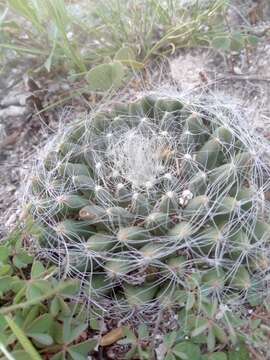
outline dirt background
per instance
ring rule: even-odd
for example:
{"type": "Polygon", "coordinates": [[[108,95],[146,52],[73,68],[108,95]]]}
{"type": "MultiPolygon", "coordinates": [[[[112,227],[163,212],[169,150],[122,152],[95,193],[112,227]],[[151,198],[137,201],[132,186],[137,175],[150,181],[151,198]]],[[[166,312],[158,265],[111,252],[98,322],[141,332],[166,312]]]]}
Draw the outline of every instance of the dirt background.
{"type": "MultiPolygon", "coordinates": [[[[36,65],[33,60],[21,61],[16,59],[9,63],[8,70],[0,77],[0,163],[1,167],[0,176],[0,238],[6,234],[15,224],[21,211],[21,205],[24,195],[25,177],[39,148],[51,137],[57,129],[60,122],[69,122],[80,113],[84,111],[89,111],[97,100],[95,96],[87,94],[78,98],[74,98],[66,104],[57,106],[38,114],[37,113],[60,99],[63,94],[68,95],[74,91],[79,84],[75,85],[67,81],[60,73],[49,76],[45,73],[38,76],[29,76],[28,69],[36,65]]],[[[232,1],[232,5],[229,15],[230,27],[234,27],[247,22],[252,25],[252,31],[261,38],[261,42],[256,49],[248,52],[244,51],[226,56],[210,50],[199,48],[179,51],[168,59],[170,71],[166,75],[177,87],[186,91],[206,86],[212,91],[235,97],[240,101],[244,108],[252,108],[250,119],[250,127],[255,128],[270,140],[270,0],[244,1],[232,1]]],[[[160,68],[150,72],[154,76],[159,77],[160,68]]],[[[133,92],[138,91],[138,81],[134,80],[133,92]]]]}

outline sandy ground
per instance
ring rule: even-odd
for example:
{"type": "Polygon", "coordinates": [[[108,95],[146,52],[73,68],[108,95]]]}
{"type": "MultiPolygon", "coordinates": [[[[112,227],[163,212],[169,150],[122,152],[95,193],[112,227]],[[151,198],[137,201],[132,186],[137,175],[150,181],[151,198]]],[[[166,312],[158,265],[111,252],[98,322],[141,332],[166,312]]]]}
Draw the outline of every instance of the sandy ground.
{"type": "MultiPolygon", "coordinates": [[[[0,163],[1,167],[0,178],[0,239],[13,226],[20,212],[19,204],[22,202],[24,178],[30,166],[38,148],[52,135],[57,128],[59,121],[70,121],[76,114],[89,109],[89,104],[93,99],[87,98],[73,99],[67,107],[59,106],[40,115],[35,115],[37,111],[59,99],[58,95],[72,91],[70,84],[61,77],[49,79],[45,77],[32,79],[25,75],[26,70],[33,64],[15,62],[0,80],[0,163]]],[[[191,90],[203,86],[208,86],[211,91],[217,91],[238,98],[245,108],[252,106],[254,110],[250,119],[250,126],[256,128],[265,136],[270,138],[270,30],[261,36],[270,23],[270,6],[267,1],[263,3],[264,7],[263,13],[254,20],[254,31],[260,34],[262,40],[257,48],[248,53],[244,51],[239,54],[233,54],[229,57],[225,57],[210,50],[200,49],[192,49],[184,51],[180,51],[169,59],[170,69],[169,75],[179,88],[191,90]]],[[[249,12],[259,2],[243,1],[235,1],[230,16],[232,26],[240,23],[251,16],[249,12]]]]}

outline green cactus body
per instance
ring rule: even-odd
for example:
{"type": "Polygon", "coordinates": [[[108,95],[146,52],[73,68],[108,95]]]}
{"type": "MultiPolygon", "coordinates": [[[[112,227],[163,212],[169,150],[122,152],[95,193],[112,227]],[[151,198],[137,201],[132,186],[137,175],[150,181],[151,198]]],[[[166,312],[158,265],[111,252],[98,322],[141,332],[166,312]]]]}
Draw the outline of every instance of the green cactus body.
{"type": "Polygon", "coordinates": [[[136,215],[140,216],[144,218],[146,216],[150,213],[153,207],[150,203],[148,199],[145,195],[138,193],[135,192],[132,196],[131,203],[131,211],[136,215]]]}
{"type": "Polygon", "coordinates": [[[94,191],[96,186],[94,181],[90,176],[82,175],[72,176],[72,180],[74,187],[80,191],[85,194],[92,194],[94,191]]]}
{"type": "Polygon", "coordinates": [[[188,216],[186,217],[199,216],[204,216],[208,213],[207,212],[211,205],[210,204],[210,200],[208,196],[204,195],[200,195],[200,196],[195,197],[192,199],[190,201],[187,205],[184,210],[184,215],[188,216]]]}
{"type": "Polygon", "coordinates": [[[92,235],[87,241],[85,245],[87,250],[95,252],[100,252],[109,250],[115,245],[116,241],[113,237],[107,234],[99,233],[95,233],[97,234],[92,235]]]}
{"type": "Polygon", "coordinates": [[[184,306],[186,299],[186,292],[185,290],[174,287],[171,282],[166,282],[158,291],[155,296],[158,300],[159,303],[166,308],[174,307],[175,305],[176,304],[184,306]]]}
{"type": "Polygon", "coordinates": [[[76,162],[83,161],[83,148],[79,145],[75,143],[67,142],[62,142],[59,146],[59,150],[60,154],[69,158],[69,160],[76,162]]]}
{"type": "Polygon", "coordinates": [[[90,175],[91,171],[87,165],[79,163],[74,163],[68,162],[60,165],[59,169],[59,173],[67,177],[76,176],[82,176],[80,175],[88,176],[90,175]]]}
{"type": "Polygon", "coordinates": [[[191,223],[182,221],[169,230],[168,235],[172,237],[175,240],[179,240],[181,241],[186,240],[193,234],[194,230],[194,229],[191,223]]]}
{"type": "Polygon", "coordinates": [[[202,277],[202,281],[204,289],[211,290],[222,290],[224,286],[225,280],[225,275],[223,270],[221,269],[215,270],[217,269],[210,269],[212,270],[208,270],[202,277]]]}
{"type": "Polygon", "coordinates": [[[173,192],[169,192],[162,196],[159,205],[159,210],[164,213],[176,213],[178,208],[177,195],[173,192]]]}
{"type": "Polygon", "coordinates": [[[60,208],[60,211],[67,214],[73,212],[77,212],[81,209],[89,204],[89,200],[79,195],[73,194],[68,194],[64,195],[61,195],[57,200],[58,203],[60,208]]]}
{"type": "Polygon", "coordinates": [[[169,269],[172,273],[180,276],[183,275],[187,265],[187,259],[183,256],[179,256],[173,256],[167,259],[166,263],[169,269]]]}
{"type": "Polygon", "coordinates": [[[196,196],[205,194],[207,187],[207,176],[205,172],[199,172],[191,178],[188,184],[188,188],[191,192],[193,194],[196,196]]]}
{"type": "Polygon", "coordinates": [[[213,133],[213,137],[215,138],[216,137],[223,146],[232,146],[233,136],[231,132],[231,130],[224,126],[220,126],[222,127],[218,127],[213,133]]]}
{"type": "Polygon", "coordinates": [[[232,279],[230,283],[230,285],[233,289],[234,288],[242,290],[246,290],[250,288],[251,286],[251,280],[250,275],[248,271],[245,267],[246,266],[240,266],[237,270],[232,279]]]}
{"type": "Polygon", "coordinates": [[[159,212],[153,212],[147,216],[145,220],[146,226],[146,228],[153,232],[154,233],[166,233],[168,229],[168,222],[169,220],[168,215],[167,213],[159,212]]]}
{"type": "Polygon", "coordinates": [[[130,244],[131,246],[135,246],[142,245],[147,242],[151,238],[151,234],[148,231],[141,227],[137,226],[130,226],[132,227],[120,228],[120,229],[117,234],[117,240],[121,243],[126,244],[130,244]]]}
{"type": "Polygon", "coordinates": [[[209,132],[208,130],[204,125],[201,119],[198,114],[192,113],[186,118],[184,129],[180,137],[180,149],[185,153],[186,153],[190,150],[203,145],[205,141],[208,137],[209,132]]]}
{"type": "Polygon", "coordinates": [[[109,126],[111,122],[111,118],[110,118],[108,113],[104,112],[99,112],[94,115],[92,119],[92,123],[94,131],[98,134],[104,132],[109,126]]]}
{"type": "Polygon", "coordinates": [[[221,229],[218,227],[210,226],[198,233],[195,239],[194,246],[194,251],[197,251],[202,254],[206,255],[215,252],[218,246],[222,246],[225,245],[226,239],[223,234],[221,229]]]}
{"type": "Polygon", "coordinates": [[[214,139],[208,140],[202,147],[198,152],[196,156],[196,161],[201,165],[203,169],[207,168],[208,169],[213,169],[215,166],[217,162],[218,156],[220,149],[220,145],[219,141],[215,138],[214,139]]]}
{"type": "Polygon", "coordinates": [[[104,274],[98,273],[93,273],[93,275],[89,277],[87,287],[84,288],[84,292],[87,297],[88,297],[92,300],[97,300],[101,297],[99,296],[104,296],[108,295],[109,292],[110,294],[112,284],[109,280],[104,277],[104,274]]]}
{"type": "Polygon", "coordinates": [[[88,205],[84,207],[79,211],[79,215],[80,219],[90,221],[94,222],[93,223],[93,224],[97,222],[97,223],[103,220],[106,215],[106,210],[100,206],[94,205],[88,205]]]}
{"type": "Polygon", "coordinates": [[[115,259],[117,260],[110,260],[105,263],[104,268],[106,272],[108,277],[113,280],[120,278],[125,275],[131,270],[129,261],[125,259],[119,259],[121,260],[115,259]]]}
{"type": "Polygon", "coordinates": [[[154,299],[154,296],[157,291],[157,287],[153,284],[151,283],[149,284],[145,284],[142,286],[133,286],[127,285],[124,290],[125,296],[129,305],[133,307],[137,307],[141,305],[145,304],[154,299]]]}
{"type": "Polygon", "coordinates": [[[56,224],[54,227],[55,232],[60,236],[68,237],[69,238],[73,239],[77,239],[88,237],[95,232],[95,230],[91,225],[89,222],[78,221],[69,219],[66,219],[56,224]]]}
{"type": "MultiPolygon", "coordinates": [[[[269,204],[262,194],[268,190],[268,182],[264,180],[263,174],[270,176],[270,171],[259,154],[261,143],[257,146],[254,138],[228,115],[228,109],[218,112],[216,107],[195,104],[190,105],[176,97],[149,94],[131,103],[115,104],[109,109],[90,114],[89,119],[74,122],[58,135],[49,148],[32,177],[29,199],[31,216],[44,230],[37,241],[43,251],[53,253],[52,259],[68,274],[81,277],[85,295],[110,312],[109,304],[114,309],[119,306],[126,310],[136,307],[149,310],[151,306],[184,306],[188,309],[192,309],[197,299],[205,297],[222,303],[243,300],[254,279],[263,279],[256,283],[260,292],[267,291],[263,287],[265,275],[269,269],[270,245],[269,204]]],[[[224,334],[215,334],[222,339],[224,334]]]]}

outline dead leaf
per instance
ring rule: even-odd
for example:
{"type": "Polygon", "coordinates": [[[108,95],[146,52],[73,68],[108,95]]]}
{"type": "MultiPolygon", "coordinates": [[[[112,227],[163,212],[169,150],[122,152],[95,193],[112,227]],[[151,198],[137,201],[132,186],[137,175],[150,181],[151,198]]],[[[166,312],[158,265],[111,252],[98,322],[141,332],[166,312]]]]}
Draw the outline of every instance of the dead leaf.
{"type": "Polygon", "coordinates": [[[4,139],[1,144],[0,147],[1,148],[2,148],[6,147],[10,145],[14,145],[16,143],[21,132],[18,130],[16,131],[15,131],[4,139]]]}
{"type": "Polygon", "coordinates": [[[251,7],[251,8],[248,13],[248,15],[251,25],[256,25],[259,21],[263,19],[263,13],[264,13],[263,9],[263,5],[262,1],[258,1],[258,3],[251,7]]]}
{"type": "Polygon", "coordinates": [[[32,93],[36,92],[37,91],[41,90],[37,83],[31,78],[29,77],[25,77],[25,84],[27,91],[31,92],[32,93]]]}
{"type": "Polygon", "coordinates": [[[116,328],[108,332],[106,335],[102,336],[102,337],[99,344],[101,345],[99,346],[108,346],[116,342],[124,337],[124,332],[122,327],[118,327],[120,328],[116,328]]]}
{"type": "Polygon", "coordinates": [[[264,196],[267,201],[270,201],[270,191],[266,191],[265,193],[264,191],[264,196]]]}

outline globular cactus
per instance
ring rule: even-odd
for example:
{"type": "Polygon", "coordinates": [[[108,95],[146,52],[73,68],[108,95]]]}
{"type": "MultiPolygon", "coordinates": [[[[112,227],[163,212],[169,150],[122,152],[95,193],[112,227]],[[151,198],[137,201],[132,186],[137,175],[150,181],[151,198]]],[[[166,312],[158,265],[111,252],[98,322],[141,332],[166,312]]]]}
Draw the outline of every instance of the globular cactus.
{"type": "Polygon", "coordinates": [[[30,186],[31,214],[43,229],[43,235],[39,237],[39,245],[51,261],[57,263],[66,275],[79,277],[83,283],[84,294],[89,296],[91,302],[105,309],[117,307],[124,309],[181,304],[186,294],[196,287],[204,297],[215,297],[221,303],[242,303],[250,291],[267,291],[267,275],[270,263],[270,226],[267,222],[269,214],[268,201],[263,197],[268,185],[269,169],[260,156],[260,144],[242,125],[237,122],[227,109],[215,105],[187,104],[176,96],[160,96],[149,94],[134,102],[118,104],[75,122],[57,135],[36,167],[30,186]]]}

